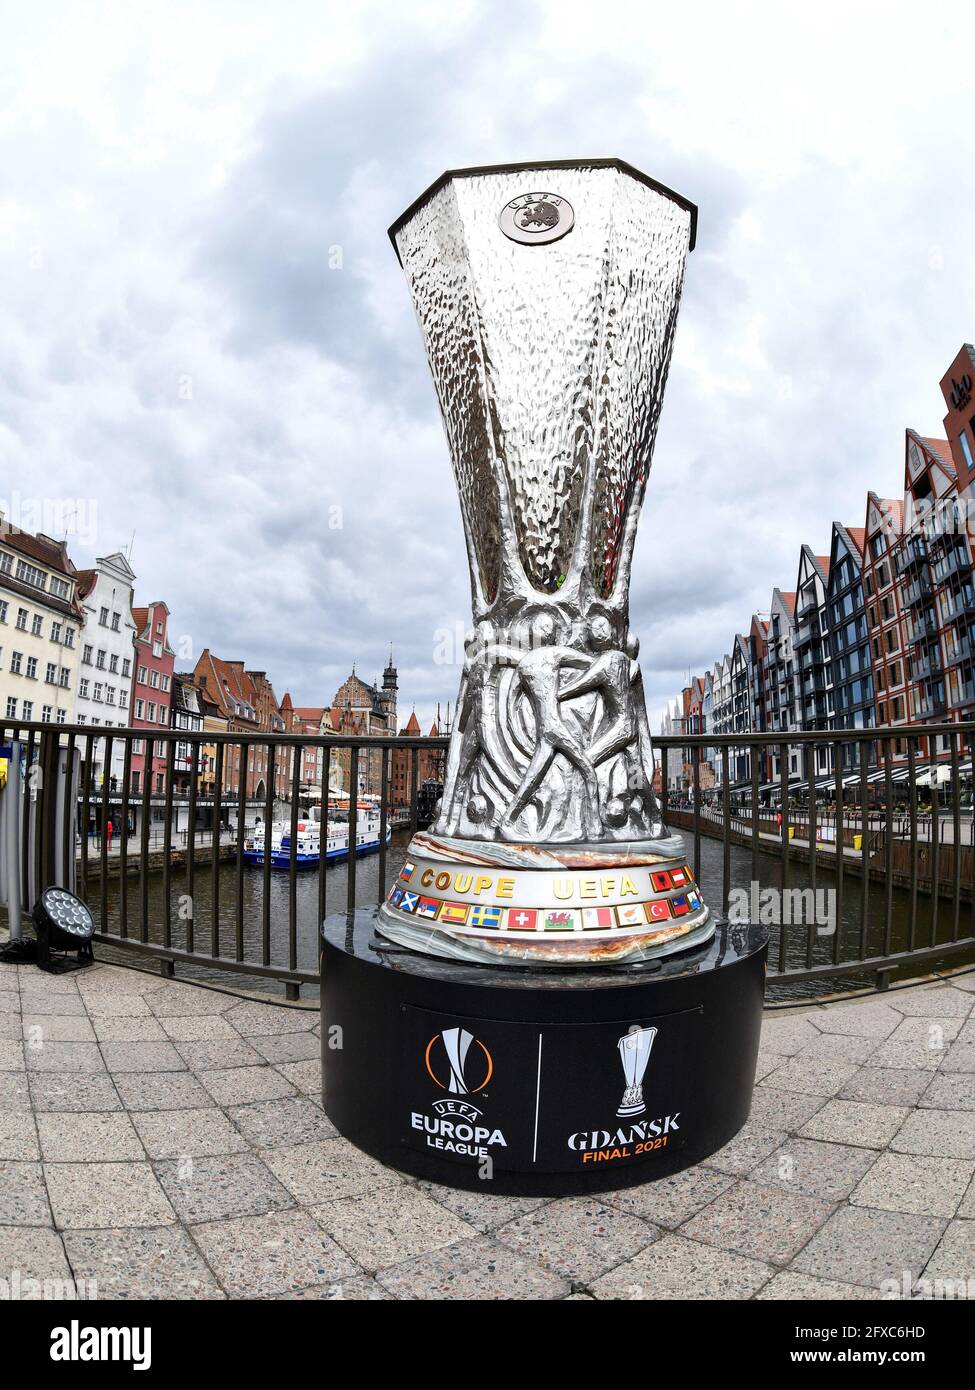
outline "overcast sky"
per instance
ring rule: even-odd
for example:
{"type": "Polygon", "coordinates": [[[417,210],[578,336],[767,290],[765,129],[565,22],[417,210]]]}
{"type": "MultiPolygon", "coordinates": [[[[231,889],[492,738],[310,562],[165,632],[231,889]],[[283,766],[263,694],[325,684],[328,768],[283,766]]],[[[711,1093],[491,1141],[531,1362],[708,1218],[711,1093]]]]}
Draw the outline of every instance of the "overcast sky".
{"type": "Polygon", "coordinates": [[[184,669],[205,645],[267,673],[300,704],[327,701],[352,664],[372,679],[394,644],[403,720],[414,702],[423,721],[456,692],[458,668],[434,661],[441,630],[462,630],[470,615],[465,553],[445,441],[405,282],[386,237],[387,224],[445,168],[496,162],[617,154],[699,203],[700,216],[635,561],[632,600],[654,726],[668,697],[727,650],[776,585],[793,589],[801,541],[826,551],[832,519],[862,526],[867,488],[896,496],[902,487],[904,427],[941,434],[940,377],[962,343],[975,337],[972,80],[975,22],[965,7],[704,4],[288,3],[1,4],[0,18],[0,509],[28,526],[42,503],[79,566],[131,543],[139,601],[166,600],[184,669]]]}

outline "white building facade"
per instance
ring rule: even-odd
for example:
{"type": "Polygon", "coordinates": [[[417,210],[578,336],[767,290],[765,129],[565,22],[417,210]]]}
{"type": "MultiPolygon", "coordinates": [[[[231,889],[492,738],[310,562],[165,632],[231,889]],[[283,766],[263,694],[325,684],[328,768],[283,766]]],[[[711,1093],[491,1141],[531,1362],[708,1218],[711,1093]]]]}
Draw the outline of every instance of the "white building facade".
{"type": "MultiPolygon", "coordinates": [[[[97,559],[94,569],[79,572],[79,597],[86,617],[82,633],[75,715],[79,724],[107,728],[121,728],[129,726],[133,670],[135,625],[131,614],[135,575],[124,555],[119,552],[97,559]]],[[[100,792],[105,774],[106,739],[100,738],[93,743],[91,785],[93,793],[100,792]]],[[[109,772],[111,791],[121,792],[124,768],[124,745],[120,740],[113,742],[109,772]]]]}

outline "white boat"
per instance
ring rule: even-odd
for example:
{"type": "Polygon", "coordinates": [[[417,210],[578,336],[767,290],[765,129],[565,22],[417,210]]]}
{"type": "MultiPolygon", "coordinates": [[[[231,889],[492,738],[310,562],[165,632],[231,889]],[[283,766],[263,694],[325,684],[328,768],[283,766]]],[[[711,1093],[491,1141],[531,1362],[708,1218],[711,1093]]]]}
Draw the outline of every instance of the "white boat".
{"type": "MultiPolygon", "coordinates": [[[[295,855],[296,868],[318,867],[322,856],[322,807],[319,801],[299,811],[295,855]]],[[[325,861],[340,861],[349,858],[350,804],[347,799],[330,799],[325,832],[325,861]]],[[[355,854],[360,857],[380,849],[380,809],[376,801],[360,797],[357,808],[356,841],[355,854]]],[[[289,868],[291,864],[291,818],[271,823],[270,860],[272,868],[289,868]]],[[[248,864],[263,866],[266,859],[265,846],[267,838],[264,825],[258,823],[245,837],[243,856],[248,864]]],[[[388,845],[391,837],[391,828],[387,827],[386,840],[388,845]]]]}

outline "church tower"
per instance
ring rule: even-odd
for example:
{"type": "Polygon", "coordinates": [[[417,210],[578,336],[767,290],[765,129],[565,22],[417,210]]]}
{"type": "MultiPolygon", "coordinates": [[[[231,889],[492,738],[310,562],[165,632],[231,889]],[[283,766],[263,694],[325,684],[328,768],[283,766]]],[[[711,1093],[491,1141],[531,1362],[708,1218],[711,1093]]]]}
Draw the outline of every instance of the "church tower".
{"type": "Polygon", "coordinates": [[[389,662],[383,673],[382,696],[382,703],[387,719],[387,733],[394,736],[397,732],[397,706],[398,676],[396,668],[393,663],[393,654],[391,645],[389,662]]]}

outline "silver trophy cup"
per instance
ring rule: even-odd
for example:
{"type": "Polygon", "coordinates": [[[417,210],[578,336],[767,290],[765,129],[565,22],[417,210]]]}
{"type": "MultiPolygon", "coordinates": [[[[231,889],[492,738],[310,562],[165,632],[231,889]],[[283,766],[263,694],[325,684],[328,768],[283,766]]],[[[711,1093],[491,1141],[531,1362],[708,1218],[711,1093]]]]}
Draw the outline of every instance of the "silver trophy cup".
{"type": "Polygon", "coordinates": [[[619,1039],[618,1047],[625,1079],[625,1089],[616,1114],[620,1117],[631,1117],[642,1113],[646,1110],[642,1086],[657,1028],[650,1027],[630,1031],[619,1039]]]}
{"type": "Polygon", "coordinates": [[[690,877],[681,839],[664,828],[653,786],[654,764],[636,636],[629,627],[629,582],[635,539],[670,358],[686,261],[697,225],[694,205],[618,160],[591,160],[455,171],[438,180],[390,229],[417,311],[451,452],[465,531],[473,604],[439,815],[430,832],[414,837],[408,861],[409,894],[396,885],[380,912],[379,931],[405,945],[454,958],[560,965],[643,958],[706,940],[715,927],[690,877]],[[426,907],[417,913],[413,893],[424,895],[426,907]]]}

